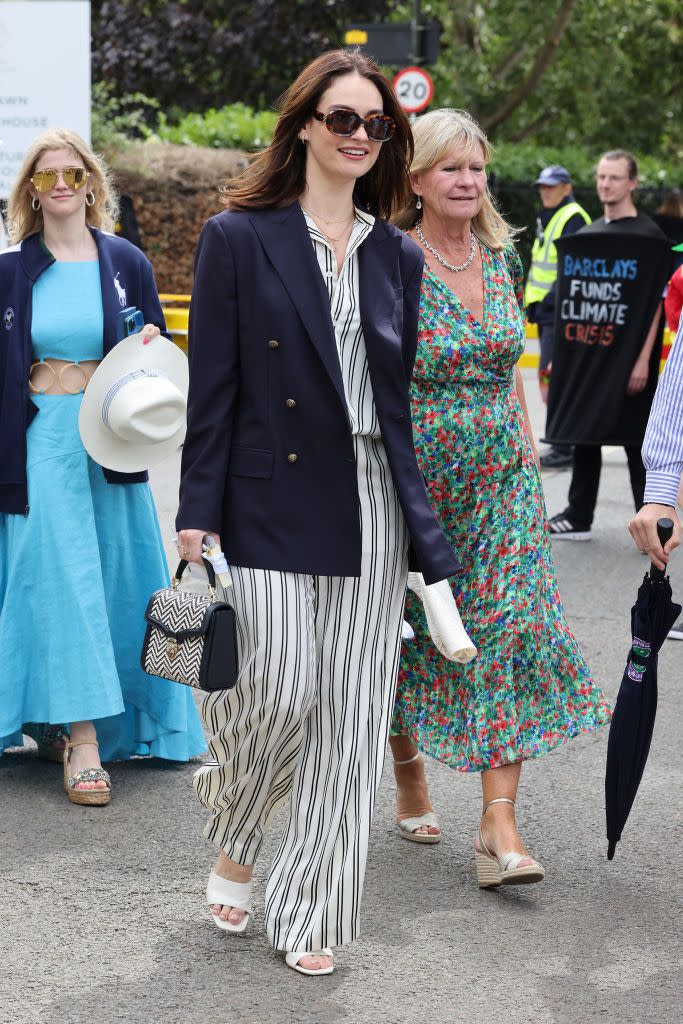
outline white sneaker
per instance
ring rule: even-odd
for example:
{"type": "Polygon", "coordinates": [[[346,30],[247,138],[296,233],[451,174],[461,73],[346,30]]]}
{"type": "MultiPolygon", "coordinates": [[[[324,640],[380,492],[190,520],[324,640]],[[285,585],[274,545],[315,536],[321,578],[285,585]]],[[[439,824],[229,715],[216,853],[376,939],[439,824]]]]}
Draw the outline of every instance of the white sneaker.
{"type": "Polygon", "coordinates": [[[667,635],[667,639],[678,640],[683,641],[683,619],[681,619],[670,629],[667,635]]]}

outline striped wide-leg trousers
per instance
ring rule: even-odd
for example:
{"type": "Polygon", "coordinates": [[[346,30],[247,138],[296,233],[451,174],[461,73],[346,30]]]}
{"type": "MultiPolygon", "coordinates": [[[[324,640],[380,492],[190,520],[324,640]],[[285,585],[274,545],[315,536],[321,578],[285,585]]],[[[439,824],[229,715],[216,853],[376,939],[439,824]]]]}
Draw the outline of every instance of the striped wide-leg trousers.
{"type": "Polygon", "coordinates": [[[269,939],[276,949],[288,951],[311,950],[351,942],[357,934],[373,804],[382,769],[398,667],[401,625],[408,567],[408,535],[381,440],[360,435],[355,438],[362,531],[362,571],[360,577],[330,577],[232,567],[241,672],[235,689],[207,696],[203,711],[211,735],[210,749],[214,759],[196,773],[195,785],[200,801],[212,812],[204,834],[240,864],[254,864],[273,813],[289,800],[286,828],[267,881],[265,917],[269,939]]]}

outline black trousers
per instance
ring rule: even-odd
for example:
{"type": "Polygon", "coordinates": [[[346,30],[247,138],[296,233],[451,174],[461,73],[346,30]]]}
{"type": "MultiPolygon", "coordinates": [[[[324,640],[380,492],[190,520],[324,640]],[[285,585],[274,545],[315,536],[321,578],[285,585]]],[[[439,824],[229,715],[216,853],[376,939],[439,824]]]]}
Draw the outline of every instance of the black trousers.
{"type": "MultiPolygon", "coordinates": [[[[589,529],[592,524],[598,495],[601,471],[601,447],[596,445],[575,445],[572,477],[569,492],[568,505],[564,513],[578,529],[589,529]]],[[[624,446],[627,458],[632,492],[636,511],[642,507],[643,503],[646,473],[642,462],[640,445],[624,446]]]]}
{"type": "MultiPolygon", "coordinates": [[[[540,351],[539,368],[542,370],[546,369],[548,364],[552,362],[553,349],[554,345],[554,324],[538,324],[539,346],[540,351]]],[[[565,444],[551,444],[551,450],[558,453],[570,455],[572,451],[572,446],[565,444]]]]}

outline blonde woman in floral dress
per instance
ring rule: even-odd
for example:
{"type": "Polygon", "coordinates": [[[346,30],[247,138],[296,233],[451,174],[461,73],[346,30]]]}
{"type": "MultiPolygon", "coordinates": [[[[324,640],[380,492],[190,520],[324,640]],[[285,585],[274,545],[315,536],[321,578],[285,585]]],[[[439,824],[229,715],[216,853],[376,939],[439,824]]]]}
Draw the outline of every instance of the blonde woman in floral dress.
{"type": "Polygon", "coordinates": [[[465,625],[479,652],[467,666],[445,660],[431,643],[422,608],[410,594],[405,615],[417,635],[403,647],[391,742],[398,788],[398,826],[405,839],[436,843],[441,835],[429,799],[420,750],[463,772],[481,772],[483,803],[481,827],[473,843],[480,887],[541,881],[545,870],[525,849],[515,821],[515,800],[523,760],[541,755],[573,736],[609,722],[610,711],[566,622],[557,587],[547,531],[542,486],[517,362],[524,348],[521,263],[511,241],[511,230],[495,209],[487,189],[486,167],[492,150],[481,128],[464,111],[436,110],[418,119],[414,127],[415,155],[411,170],[414,199],[398,222],[423,249],[426,263],[422,284],[417,361],[410,390],[417,454],[436,513],[465,570],[450,582],[465,625]]]}

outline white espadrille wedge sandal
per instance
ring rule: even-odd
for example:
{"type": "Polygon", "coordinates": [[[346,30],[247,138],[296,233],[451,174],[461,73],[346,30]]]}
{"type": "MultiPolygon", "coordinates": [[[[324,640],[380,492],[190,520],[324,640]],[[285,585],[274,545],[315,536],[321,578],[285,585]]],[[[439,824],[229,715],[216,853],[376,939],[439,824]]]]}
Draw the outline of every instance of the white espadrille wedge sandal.
{"type": "Polygon", "coordinates": [[[238,925],[221,919],[212,913],[212,917],[215,924],[221,930],[234,933],[243,933],[246,928],[253,913],[251,900],[252,892],[252,882],[239,883],[224,878],[211,871],[207,885],[207,901],[210,906],[216,904],[246,911],[238,925]]]}
{"type": "MultiPolygon", "coordinates": [[[[434,845],[441,841],[441,835],[439,823],[431,805],[426,780],[423,776],[422,780],[412,780],[412,792],[407,800],[401,800],[399,791],[398,795],[396,824],[400,835],[406,840],[417,843],[434,845]],[[430,827],[440,830],[436,833],[426,833],[417,831],[423,827],[430,827]]],[[[398,769],[422,760],[422,754],[418,751],[413,757],[400,761],[394,760],[394,772],[397,786],[407,788],[407,779],[401,780],[400,775],[406,773],[401,773],[398,769]]]]}
{"type": "MultiPolygon", "coordinates": [[[[512,851],[497,856],[489,850],[483,838],[481,826],[474,840],[474,854],[479,887],[483,889],[508,885],[529,884],[539,882],[544,878],[545,872],[543,866],[528,855],[512,851]],[[522,861],[531,861],[523,866],[522,861]]],[[[508,803],[515,807],[515,802],[508,798],[497,798],[487,803],[483,813],[492,805],[498,803],[508,803]]]]}
{"type": "Polygon", "coordinates": [[[316,969],[304,967],[300,964],[300,960],[305,956],[316,957],[332,957],[333,953],[329,946],[320,950],[295,952],[285,952],[285,961],[287,966],[304,975],[311,976],[320,976],[332,974],[334,970],[334,964],[316,969]]]}

